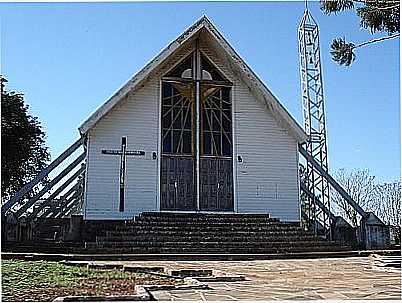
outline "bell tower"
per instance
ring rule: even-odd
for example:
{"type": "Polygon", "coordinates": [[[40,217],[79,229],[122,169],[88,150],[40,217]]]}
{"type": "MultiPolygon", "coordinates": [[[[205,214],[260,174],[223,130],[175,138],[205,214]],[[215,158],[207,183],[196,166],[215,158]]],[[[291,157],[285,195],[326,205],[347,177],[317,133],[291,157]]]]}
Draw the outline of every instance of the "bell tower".
{"type": "MultiPolygon", "coordinates": [[[[300,68],[302,100],[304,129],[308,136],[305,146],[306,151],[317,161],[326,172],[328,172],[328,160],[326,126],[322,73],[320,54],[319,31],[318,26],[307,7],[306,1],[306,7],[298,29],[298,34],[300,61],[300,68]]],[[[302,209],[306,216],[306,222],[310,228],[317,234],[325,235],[330,240],[331,236],[330,219],[327,212],[323,211],[323,207],[330,209],[330,198],[328,181],[307,161],[304,173],[304,181],[307,188],[312,195],[306,198],[302,205],[302,209]],[[321,200],[320,207],[316,204],[316,199],[321,200]]]]}

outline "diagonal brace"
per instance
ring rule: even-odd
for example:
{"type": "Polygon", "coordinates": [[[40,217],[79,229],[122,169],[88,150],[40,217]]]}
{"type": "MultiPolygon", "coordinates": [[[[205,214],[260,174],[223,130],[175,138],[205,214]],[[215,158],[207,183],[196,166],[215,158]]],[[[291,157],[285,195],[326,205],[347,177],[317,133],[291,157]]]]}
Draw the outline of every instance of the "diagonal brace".
{"type": "Polygon", "coordinates": [[[319,164],[312,156],[308,154],[304,147],[299,144],[299,152],[305,157],[307,161],[311,163],[314,167],[332,186],[362,217],[366,217],[366,213],[362,208],[362,207],[355,202],[346,191],[342,188],[340,184],[335,181],[319,164]]]}
{"type": "Polygon", "coordinates": [[[32,198],[25,204],[16,211],[15,216],[18,217],[21,215],[29,208],[41,197],[48,191],[63,178],[72,170],[83,160],[84,160],[86,156],[86,152],[84,152],[69,165],[64,170],[45,186],[42,190],[32,198]]]}
{"type": "Polygon", "coordinates": [[[32,180],[21,188],[13,197],[4,204],[1,208],[2,216],[8,210],[17,202],[21,200],[31,189],[41,181],[56,167],[82,145],[82,139],[80,138],[74,143],[56,159],[44,169],[32,180]]]}

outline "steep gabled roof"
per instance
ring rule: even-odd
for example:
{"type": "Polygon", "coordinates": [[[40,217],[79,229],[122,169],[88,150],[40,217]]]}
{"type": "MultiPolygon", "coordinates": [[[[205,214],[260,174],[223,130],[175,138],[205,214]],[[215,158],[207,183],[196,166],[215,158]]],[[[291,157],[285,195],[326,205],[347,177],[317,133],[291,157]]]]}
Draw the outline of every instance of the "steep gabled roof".
{"type": "Polygon", "coordinates": [[[202,16],[199,20],[165,48],[159,54],[134,76],[88,118],[79,128],[80,134],[85,134],[103,117],[131,91],[134,90],[147,80],[148,76],[171,55],[192,38],[202,29],[206,29],[224,51],[226,56],[232,61],[239,71],[242,76],[242,80],[249,86],[253,93],[263,99],[269,109],[280,124],[287,129],[290,133],[298,142],[306,141],[307,135],[300,126],[280,103],[277,99],[266,86],[241,58],[206,16],[202,16]]]}

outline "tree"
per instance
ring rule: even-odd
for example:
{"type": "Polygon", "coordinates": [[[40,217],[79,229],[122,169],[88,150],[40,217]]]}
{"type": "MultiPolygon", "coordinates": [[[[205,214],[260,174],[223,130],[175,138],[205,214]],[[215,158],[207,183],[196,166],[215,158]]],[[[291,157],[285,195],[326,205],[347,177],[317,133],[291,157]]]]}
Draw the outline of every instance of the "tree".
{"type": "MultiPolygon", "coordinates": [[[[334,175],[334,177],[337,181],[345,190],[357,204],[358,204],[366,211],[373,211],[377,208],[376,191],[377,190],[374,176],[370,175],[369,170],[366,169],[362,170],[356,170],[349,172],[344,169],[339,169],[334,175]]],[[[338,213],[343,217],[354,227],[358,226],[358,212],[346,202],[338,192],[332,189],[331,198],[332,207],[335,207],[338,213]]]]}
{"type": "Polygon", "coordinates": [[[378,217],[382,219],[385,224],[390,225],[397,227],[396,239],[400,241],[401,213],[401,182],[391,182],[377,185],[376,192],[377,205],[378,207],[376,213],[378,217]]]}
{"type": "Polygon", "coordinates": [[[372,34],[379,33],[386,33],[383,37],[374,39],[357,44],[352,42],[348,42],[343,38],[337,38],[332,41],[331,46],[331,51],[332,59],[339,64],[349,66],[355,59],[355,50],[359,48],[367,46],[371,44],[381,42],[399,37],[400,27],[400,2],[396,0],[320,0],[321,6],[321,10],[328,15],[347,10],[356,10],[356,14],[360,19],[360,26],[368,31],[372,34]]]}
{"type": "Polygon", "coordinates": [[[37,117],[32,116],[28,112],[29,106],[25,104],[23,94],[19,93],[6,91],[4,83],[8,81],[0,75],[1,91],[1,138],[2,142],[1,149],[1,171],[2,200],[7,199],[17,191],[35,175],[45,167],[50,159],[48,148],[45,144],[45,134],[37,117]]]}

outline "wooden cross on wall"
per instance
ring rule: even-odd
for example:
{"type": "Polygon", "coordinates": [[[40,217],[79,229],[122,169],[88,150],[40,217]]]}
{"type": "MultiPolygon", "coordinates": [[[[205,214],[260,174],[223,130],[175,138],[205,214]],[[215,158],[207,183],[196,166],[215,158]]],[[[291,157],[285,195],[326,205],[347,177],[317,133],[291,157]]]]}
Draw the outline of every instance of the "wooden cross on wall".
{"type": "Polygon", "coordinates": [[[120,162],[119,185],[119,202],[120,200],[119,207],[119,211],[122,212],[124,211],[124,198],[125,198],[124,194],[125,182],[126,160],[126,156],[143,156],[145,155],[145,151],[136,150],[132,150],[132,151],[127,150],[127,139],[126,137],[122,137],[121,144],[121,149],[119,150],[102,150],[102,154],[116,155],[120,155],[120,162]]]}

